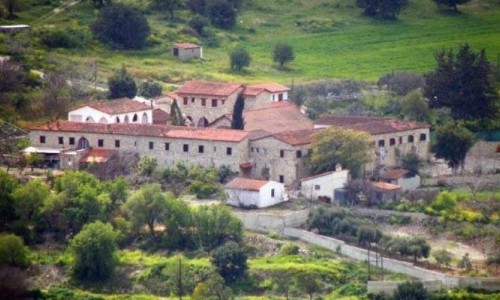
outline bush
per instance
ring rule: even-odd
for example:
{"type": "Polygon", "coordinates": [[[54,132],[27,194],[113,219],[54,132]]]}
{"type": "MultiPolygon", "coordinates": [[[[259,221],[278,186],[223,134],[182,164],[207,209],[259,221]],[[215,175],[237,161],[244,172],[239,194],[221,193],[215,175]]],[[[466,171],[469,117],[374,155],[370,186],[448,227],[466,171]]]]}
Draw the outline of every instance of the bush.
{"type": "Polygon", "coordinates": [[[113,272],[116,262],[115,252],[116,248],[115,241],[116,235],[111,225],[99,221],[85,225],[81,232],[74,237],[70,244],[70,249],[73,257],[72,268],[72,274],[75,279],[86,281],[100,281],[108,279],[113,272]]]}
{"type": "Polygon", "coordinates": [[[151,157],[146,156],[142,157],[139,163],[139,171],[141,175],[146,176],[151,176],[156,168],[157,166],[157,162],[156,158],[152,157],[151,157]]]}
{"type": "Polygon", "coordinates": [[[149,80],[142,82],[138,90],[139,97],[140,96],[147,98],[153,98],[161,95],[162,93],[162,85],[158,82],[150,80],[149,80]]]}
{"type": "Polygon", "coordinates": [[[275,47],[273,51],[273,61],[277,63],[279,63],[280,67],[282,67],[295,58],[293,48],[291,45],[284,43],[278,43],[275,47]]]}
{"type": "Polygon", "coordinates": [[[229,29],[233,28],[236,23],[236,12],[233,6],[229,1],[225,0],[213,0],[208,4],[207,9],[210,20],[213,25],[222,29],[229,29]]]}
{"type": "Polygon", "coordinates": [[[288,243],[284,245],[283,245],[280,250],[279,255],[286,256],[291,255],[295,255],[299,254],[299,249],[300,249],[298,245],[292,243],[288,243]]]}
{"type": "Polygon", "coordinates": [[[251,61],[251,57],[247,50],[241,47],[239,47],[235,49],[230,53],[230,67],[231,69],[236,71],[240,71],[244,68],[249,66],[251,61]]]}
{"type": "Polygon", "coordinates": [[[377,84],[380,87],[386,85],[389,90],[397,94],[402,96],[408,94],[409,92],[423,87],[425,83],[423,76],[417,74],[402,72],[396,72],[383,75],[378,81],[377,84]]]}
{"type": "Polygon", "coordinates": [[[108,79],[109,97],[110,99],[114,99],[118,98],[127,97],[131,99],[135,97],[137,93],[137,87],[133,77],[129,75],[125,67],[123,67],[117,70],[116,70],[114,74],[108,79]]]}
{"type": "Polygon", "coordinates": [[[19,237],[13,234],[2,234],[0,237],[0,266],[15,267],[25,268],[30,264],[29,255],[29,251],[24,245],[23,240],[19,237]]]}
{"type": "Polygon", "coordinates": [[[393,296],[395,300],[425,300],[429,299],[428,294],[421,282],[407,282],[400,284],[394,292],[394,296],[393,296]]]}
{"type": "Polygon", "coordinates": [[[90,28],[94,34],[100,41],[109,45],[113,48],[120,49],[139,49],[144,47],[147,38],[150,33],[150,28],[146,18],[135,8],[118,3],[104,8],[102,9],[97,18],[90,26],[90,28]]]}
{"type": "Polygon", "coordinates": [[[69,29],[63,30],[50,30],[42,33],[40,38],[40,42],[44,45],[50,48],[64,48],[68,49],[77,48],[81,46],[85,38],[83,34],[75,30],[69,29]]]}
{"type": "Polygon", "coordinates": [[[434,252],[434,257],[439,265],[449,266],[452,260],[452,256],[450,252],[445,249],[440,249],[440,250],[434,252]]]}
{"type": "Polygon", "coordinates": [[[219,274],[224,280],[227,284],[233,283],[242,278],[243,278],[248,267],[247,264],[247,255],[240,245],[234,242],[229,242],[214,250],[211,257],[211,261],[214,266],[219,274]]]}
{"type": "Polygon", "coordinates": [[[188,21],[188,25],[197,32],[200,36],[204,36],[205,32],[204,31],[205,27],[209,25],[209,23],[208,19],[201,15],[197,15],[199,14],[192,16],[188,21]]]}

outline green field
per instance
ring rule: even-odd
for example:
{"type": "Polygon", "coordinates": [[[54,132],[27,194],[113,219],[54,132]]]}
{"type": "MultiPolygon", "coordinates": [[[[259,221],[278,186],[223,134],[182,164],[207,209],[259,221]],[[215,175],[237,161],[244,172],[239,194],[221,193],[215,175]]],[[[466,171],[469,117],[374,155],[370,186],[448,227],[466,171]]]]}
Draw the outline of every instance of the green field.
{"type": "MultiPolygon", "coordinates": [[[[361,15],[361,10],[355,6],[355,0],[249,0],[238,19],[238,25],[231,31],[212,30],[220,43],[216,48],[204,47],[205,61],[180,62],[173,59],[170,54],[170,46],[175,42],[200,42],[197,37],[188,36],[182,33],[183,23],[189,16],[188,11],[179,11],[176,22],[168,21],[165,16],[149,13],[148,19],[153,28],[153,37],[155,45],[141,51],[112,51],[94,41],[82,49],[68,50],[50,50],[41,48],[36,50],[36,58],[39,62],[49,53],[81,61],[98,58],[100,65],[100,75],[103,82],[113,69],[124,65],[138,78],[153,78],[167,82],[180,82],[191,78],[251,82],[269,80],[284,83],[313,81],[325,78],[359,79],[373,81],[385,73],[400,70],[422,73],[431,70],[435,64],[433,54],[442,49],[457,48],[459,44],[467,42],[475,49],[485,48],[489,59],[495,64],[500,53],[500,2],[492,0],[477,0],[459,8],[461,13],[440,12],[432,0],[413,0],[396,21],[374,20],[361,15]],[[272,47],[279,41],[288,42],[294,46],[296,57],[287,71],[279,71],[271,60],[272,47]],[[247,71],[241,74],[230,72],[228,68],[228,52],[237,45],[246,46],[252,57],[252,62],[247,71]]],[[[37,6],[20,14],[19,22],[34,24],[33,37],[36,41],[36,30],[44,30],[45,26],[69,27],[85,29],[96,13],[86,1],[54,16],[47,15],[49,8],[37,6]]]]}

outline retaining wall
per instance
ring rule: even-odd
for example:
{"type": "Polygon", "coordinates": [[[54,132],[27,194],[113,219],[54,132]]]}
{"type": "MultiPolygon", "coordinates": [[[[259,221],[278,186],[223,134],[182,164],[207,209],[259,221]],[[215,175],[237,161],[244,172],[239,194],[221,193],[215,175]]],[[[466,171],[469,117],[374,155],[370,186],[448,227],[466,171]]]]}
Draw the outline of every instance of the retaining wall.
{"type": "MultiPolygon", "coordinates": [[[[399,284],[404,283],[403,281],[368,281],[367,286],[367,294],[380,294],[382,293],[387,294],[392,294],[399,284]]],[[[437,280],[421,280],[423,285],[426,290],[431,292],[436,291],[442,289],[442,285],[441,281],[437,280]]]]}

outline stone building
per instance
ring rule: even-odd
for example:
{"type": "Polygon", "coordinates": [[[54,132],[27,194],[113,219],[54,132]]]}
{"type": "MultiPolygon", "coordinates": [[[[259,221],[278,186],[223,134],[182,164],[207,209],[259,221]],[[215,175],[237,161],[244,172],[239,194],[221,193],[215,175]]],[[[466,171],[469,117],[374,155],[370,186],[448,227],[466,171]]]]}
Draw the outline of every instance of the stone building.
{"type": "Polygon", "coordinates": [[[149,105],[132,100],[128,98],[117,99],[90,103],[69,112],[68,115],[68,120],[75,122],[101,123],[105,124],[114,123],[126,123],[149,124],[153,123],[153,108],[149,105]]]}
{"type": "Polygon", "coordinates": [[[396,119],[377,117],[351,116],[322,115],[315,124],[315,128],[323,128],[327,127],[338,128],[344,128],[367,132],[371,135],[374,142],[375,153],[372,164],[366,166],[366,170],[372,170],[378,165],[392,166],[398,165],[401,155],[412,151],[416,153],[423,159],[428,160],[430,141],[430,136],[429,125],[420,123],[412,122],[396,119]]]}
{"type": "Polygon", "coordinates": [[[203,58],[203,51],[201,46],[195,44],[189,43],[179,43],[174,45],[172,48],[172,55],[182,60],[196,59],[200,59],[203,58]]]}

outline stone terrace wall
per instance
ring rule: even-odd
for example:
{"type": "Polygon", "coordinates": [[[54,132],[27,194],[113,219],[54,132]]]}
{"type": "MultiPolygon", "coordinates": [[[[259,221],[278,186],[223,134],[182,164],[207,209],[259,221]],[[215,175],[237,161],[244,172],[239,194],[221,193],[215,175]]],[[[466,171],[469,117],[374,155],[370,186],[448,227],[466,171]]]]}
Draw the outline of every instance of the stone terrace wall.
{"type": "MultiPolygon", "coordinates": [[[[367,286],[368,294],[382,294],[380,293],[388,294],[392,294],[399,284],[404,283],[403,281],[368,281],[367,286]]],[[[437,291],[442,289],[442,285],[441,281],[437,280],[421,280],[422,284],[427,291],[437,291]]]]}

